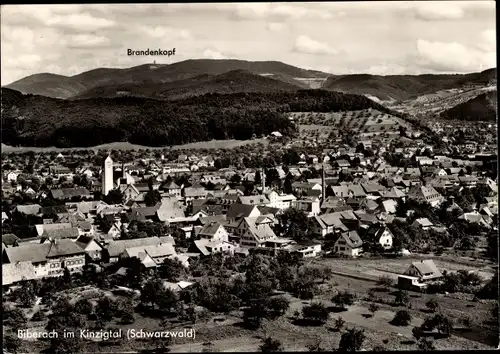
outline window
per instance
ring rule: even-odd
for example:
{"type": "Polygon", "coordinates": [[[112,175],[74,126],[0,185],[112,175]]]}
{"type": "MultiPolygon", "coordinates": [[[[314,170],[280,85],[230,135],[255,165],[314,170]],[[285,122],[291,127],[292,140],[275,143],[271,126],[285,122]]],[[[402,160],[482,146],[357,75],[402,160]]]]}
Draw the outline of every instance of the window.
{"type": "Polygon", "coordinates": [[[340,251],[345,251],[345,247],[340,247],[340,251]]]}

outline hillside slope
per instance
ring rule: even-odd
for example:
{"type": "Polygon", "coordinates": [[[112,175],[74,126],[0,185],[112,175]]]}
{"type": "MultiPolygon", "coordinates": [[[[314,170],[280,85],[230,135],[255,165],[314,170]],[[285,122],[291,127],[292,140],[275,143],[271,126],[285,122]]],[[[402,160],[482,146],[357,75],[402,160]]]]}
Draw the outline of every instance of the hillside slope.
{"type": "Polygon", "coordinates": [[[374,96],[381,100],[391,100],[402,101],[416,98],[416,97],[442,90],[450,89],[467,85],[486,85],[496,79],[496,69],[489,69],[482,72],[460,75],[419,75],[415,76],[407,75],[381,76],[363,74],[336,76],[329,77],[323,85],[323,89],[332,90],[357,94],[362,94],[374,96]]]}
{"type": "Polygon", "coordinates": [[[130,96],[147,98],[175,100],[210,93],[228,94],[240,92],[253,92],[268,93],[281,90],[298,90],[300,86],[289,83],[265,76],[261,76],[244,70],[235,70],[229,72],[217,75],[204,74],[192,78],[170,82],[160,83],[127,83],[119,85],[114,85],[98,86],[72,98],[73,99],[84,99],[89,98],[130,96]]]}
{"type": "Polygon", "coordinates": [[[303,69],[275,61],[254,62],[241,60],[222,60],[194,59],[171,64],[147,64],[125,69],[115,69],[101,68],[89,71],[70,77],[56,75],[38,74],[27,77],[10,84],[4,87],[22,92],[56,98],[68,98],[79,95],[98,86],[120,85],[125,83],[136,84],[151,84],[169,82],[188,79],[201,75],[217,75],[236,70],[244,70],[256,74],[273,73],[278,79],[283,76],[288,78],[299,77],[311,78],[326,77],[330,74],[303,69]]]}
{"type": "Polygon", "coordinates": [[[260,93],[208,94],[175,101],[154,100],[134,97],[106,98],[79,100],[64,100],[32,95],[22,95],[18,92],[2,88],[2,140],[3,144],[39,147],[48,146],[65,147],[92,146],[114,142],[123,142],[151,146],[160,146],[180,144],[215,139],[249,139],[253,136],[267,135],[276,130],[285,135],[293,135],[297,129],[289,120],[285,112],[330,112],[369,109],[373,108],[383,112],[390,112],[388,109],[362,96],[317,90],[301,90],[294,92],[284,91],[265,94],[260,93]]]}
{"type": "Polygon", "coordinates": [[[449,119],[471,121],[496,121],[497,111],[497,90],[483,93],[467,101],[457,105],[441,113],[440,118],[449,119]]]}

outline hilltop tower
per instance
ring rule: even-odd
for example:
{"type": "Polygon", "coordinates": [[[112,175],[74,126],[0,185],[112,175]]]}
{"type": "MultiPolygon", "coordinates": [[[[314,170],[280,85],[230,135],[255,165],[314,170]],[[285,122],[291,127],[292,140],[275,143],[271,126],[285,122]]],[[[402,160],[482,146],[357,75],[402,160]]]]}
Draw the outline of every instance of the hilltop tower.
{"type": "Polygon", "coordinates": [[[102,173],[102,189],[101,191],[103,195],[107,195],[113,188],[113,161],[110,156],[109,154],[108,157],[105,159],[103,168],[102,173]]]}

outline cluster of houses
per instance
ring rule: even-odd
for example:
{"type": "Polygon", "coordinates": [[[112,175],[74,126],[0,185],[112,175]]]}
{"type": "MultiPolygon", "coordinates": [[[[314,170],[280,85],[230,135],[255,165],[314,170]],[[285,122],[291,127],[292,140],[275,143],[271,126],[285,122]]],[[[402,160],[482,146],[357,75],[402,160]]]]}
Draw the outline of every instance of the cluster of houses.
{"type": "MultiPolygon", "coordinates": [[[[349,149],[326,152],[322,158],[322,178],[304,179],[291,184],[293,193],[285,194],[271,185],[266,187],[265,177],[252,195],[245,195],[244,187],[226,182],[236,173],[244,180],[255,180],[256,169],[238,170],[229,168],[210,173],[195,174],[192,166],[214,166],[214,159],[210,156],[201,157],[181,155],[174,164],[160,161],[139,171],[133,166],[115,164],[109,155],[98,175],[89,168],[82,168],[78,173],[89,178],[91,187],[52,188],[49,193],[23,189],[24,194],[34,193],[40,199],[49,198],[59,201],[60,205],[44,207],[38,204],[16,205],[10,212],[2,212],[2,223],[8,221],[14,213],[38,216],[44,221],[34,227],[34,234],[24,235],[2,234],[3,270],[3,284],[8,285],[24,279],[34,279],[62,274],[65,267],[71,271],[81,271],[84,265],[90,263],[104,266],[124,258],[137,257],[146,268],[157,267],[167,258],[176,258],[188,267],[190,259],[220,252],[247,255],[252,250],[274,255],[278,252],[292,252],[305,257],[314,257],[322,253],[322,239],[328,234],[334,237],[333,252],[350,257],[359,256],[366,241],[378,243],[385,249],[392,248],[393,236],[387,225],[395,220],[396,207],[400,201],[411,199],[437,206],[446,199],[435,188],[445,188],[455,195],[465,188],[483,185],[492,191],[487,204],[478,205],[473,212],[465,213],[451,200],[450,209],[460,209],[463,219],[489,227],[498,211],[497,182],[476,172],[481,161],[463,160],[461,164],[445,156],[416,156],[419,168],[394,168],[377,156],[370,159],[349,149]],[[309,219],[312,239],[321,240],[298,242],[278,235],[279,216],[291,207],[303,211],[309,219]],[[179,248],[171,234],[133,239],[121,239],[132,221],[163,223],[192,241],[187,249],[179,248]],[[109,205],[102,201],[92,200],[95,189],[106,195],[113,190],[120,190],[125,199],[123,203],[109,205]],[[191,185],[176,184],[172,177],[185,172],[190,172],[191,185]],[[161,198],[154,206],[146,206],[145,197],[152,190],[158,192],[161,198]],[[96,218],[108,220],[109,229],[103,230],[95,224],[96,218]],[[340,181],[340,173],[349,173],[352,177],[350,182],[340,181]],[[144,182],[144,177],[153,176],[153,182],[144,182]],[[474,166],[474,172],[468,172],[465,165],[474,166]],[[324,161],[329,161],[330,168],[324,169],[324,161]],[[183,171],[179,165],[184,163],[188,166],[183,171]],[[140,180],[135,172],[143,176],[140,180]],[[340,156],[348,157],[336,160],[340,156]]],[[[315,165],[320,161],[317,156],[303,155],[299,165],[287,169],[276,167],[280,180],[290,177],[298,180],[309,168],[303,165],[315,165]]],[[[72,178],[73,172],[56,168],[48,174],[53,178],[72,178]]],[[[417,219],[413,225],[423,229],[442,228],[426,219],[417,219]]],[[[18,192],[20,187],[4,183],[3,192],[7,197],[18,192]]],[[[8,170],[4,175],[6,182],[16,180],[20,173],[8,170]]]]}

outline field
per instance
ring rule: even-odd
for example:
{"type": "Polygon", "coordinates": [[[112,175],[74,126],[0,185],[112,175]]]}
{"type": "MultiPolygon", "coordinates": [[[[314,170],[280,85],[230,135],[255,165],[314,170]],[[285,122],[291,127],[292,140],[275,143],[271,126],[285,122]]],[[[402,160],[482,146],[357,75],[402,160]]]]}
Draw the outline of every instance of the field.
{"type": "MultiPolygon", "coordinates": [[[[11,153],[20,153],[29,151],[40,152],[44,152],[76,150],[143,150],[148,149],[155,150],[169,148],[167,147],[150,147],[141,145],[137,145],[126,142],[116,142],[92,147],[66,148],[46,147],[14,147],[2,144],[2,152],[11,153]]],[[[267,144],[268,140],[264,138],[259,139],[241,140],[218,140],[206,141],[172,146],[172,150],[193,149],[229,149],[251,144],[260,143],[267,144]]]]}
{"type": "MultiPolygon", "coordinates": [[[[285,315],[275,320],[270,321],[264,320],[262,327],[255,331],[242,328],[242,312],[238,310],[225,315],[212,313],[207,318],[198,320],[195,324],[173,322],[165,328],[160,325],[160,319],[144,317],[136,312],[134,324],[124,325],[114,320],[109,326],[125,329],[131,328],[149,330],[181,330],[192,326],[196,332],[195,338],[175,338],[170,349],[173,353],[181,352],[224,351],[244,352],[257,351],[262,339],[270,336],[281,341],[286,351],[307,351],[307,346],[318,343],[327,350],[338,347],[341,335],[333,329],[336,318],[341,317],[346,321],[346,326],[364,329],[367,336],[362,348],[369,351],[375,346],[383,346],[389,350],[416,350],[416,344],[412,335],[412,327],[420,325],[429,314],[426,309],[426,303],[431,299],[437,299],[442,313],[449,317],[455,325],[451,338],[434,340],[436,348],[444,350],[472,349],[490,349],[496,345],[497,336],[497,324],[489,323],[492,301],[474,300],[472,295],[465,294],[435,295],[410,292],[411,307],[407,310],[412,314],[411,325],[404,327],[395,326],[389,323],[397,311],[404,308],[392,304],[395,289],[385,290],[377,289],[375,282],[381,275],[393,275],[403,272],[411,262],[426,258],[433,258],[438,267],[443,270],[453,271],[461,269],[472,270],[480,270],[483,277],[487,278],[492,275],[494,265],[477,260],[446,256],[413,255],[409,257],[394,259],[366,259],[360,258],[356,260],[327,258],[314,260],[313,264],[330,265],[335,273],[328,282],[321,285],[321,291],[312,301],[322,302],[331,310],[327,323],[322,326],[307,326],[294,320],[293,313],[311,302],[301,300],[287,293],[280,293],[289,299],[290,307],[285,315]],[[357,301],[344,311],[339,311],[330,300],[336,292],[347,290],[356,295],[357,301]],[[465,316],[469,317],[471,324],[469,329],[463,331],[458,323],[465,316]],[[378,303],[379,309],[373,316],[369,316],[368,306],[374,301],[378,303]],[[374,291],[379,300],[368,295],[370,290],[374,291]],[[223,317],[223,321],[214,321],[218,317],[223,317]]],[[[154,345],[150,342],[124,339],[118,342],[106,343],[86,342],[86,351],[99,352],[135,352],[154,345]]],[[[23,349],[33,352],[39,351],[44,345],[40,342],[23,342],[23,349]]],[[[27,326],[42,329],[45,323],[31,323],[27,326]]],[[[117,297],[109,292],[98,291],[103,295],[117,297]]],[[[35,311],[31,310],[29,316],[35,311]]]]}
{"type": "Polygon", "coordinates": [[[399,127],[402,126],[410,129],[411,125],[400,118],[380,112],[376,110],[362,110],[358,111],[352,111],[329,113],[303,112],[297,112],[290,114],[301,127],[321,127],[329,127],[339,129],[351,129],[358,132],[367,134],[380,133],[386,132],[399,133],[399,127]]]}

